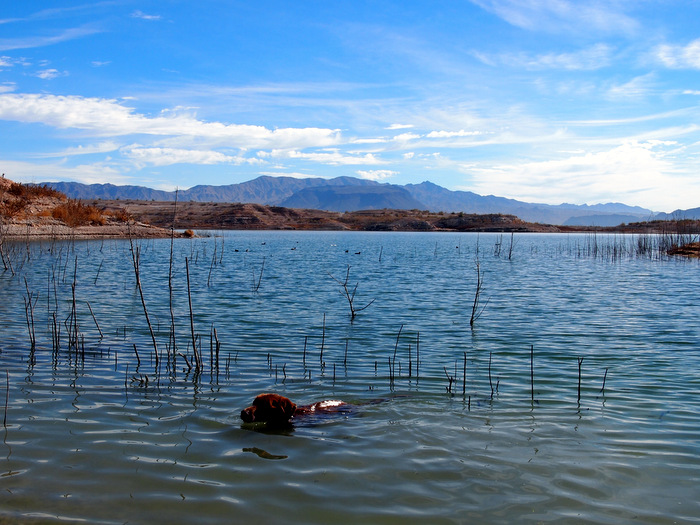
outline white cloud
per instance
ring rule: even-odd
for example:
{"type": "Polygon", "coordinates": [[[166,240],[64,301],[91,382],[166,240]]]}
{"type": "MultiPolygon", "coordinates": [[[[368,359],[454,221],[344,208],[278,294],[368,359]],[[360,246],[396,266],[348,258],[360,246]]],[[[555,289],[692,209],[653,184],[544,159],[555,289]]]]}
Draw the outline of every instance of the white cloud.
{"type": "Polygon", "coordinates": [[[257,174],[262,175],[277,177],[287,177],[304,179],[305,178],[328,178],[314,174],[299,172],[274,172],[262,171],[257,174]]]}
{"type": "Polygon", "coordinates": [[[83,27],[81,28],[74,28],[68,29],[58,34],[51,36],[30,37],[16,38],[0,38],[0,51],[6,51],[10,50],[34,48],[47,46],[92,35],[101,31],[90,27],[83,27]]]}
{"type": "Polygon", "coordinates": [[[700,69],[700,39],[697,39],[684,46],[663,44],[657,47],[654,51],[655,58],[662,64],[671,69],[700,69]]]}
{"type": "Polygon", "coordinates": [[[553,53],[534,55],[524,53],[504,54],[492,56],[477,52],[473,53],[475,57],[487,65],[496,66],[503,64],[507,66],[532,70],[558,70],[581,71],[591,71],[610,66],[612,62],[612,48],[605,44],[598,44],[579,51],[567,53],[553,53]]]}
{"type": "Polygon", "coordinates": [[[74,128],[88,131],[97,136],[119,136],[135,134],[196,137],[200,140],[207,140],[239,148],[292,148],[323,147],[337,144],[340,140],[340,131],[318,128],[283,128],[271,130],[262,126],[229,124],[201,121],[190,115],[175,114],[153,117],[142,115],[112,99],[106,99],[34,94],[2,94],[0,98],[0,120],[9,120],[27,123],[40,123],[61,129],[74,128]]]}
{"type": "Polygon", "coordinates": [[[61,76],[67,76],[67,72],[61,72],[56,69],[51,68],[39,71],[34,75],[40,78],[46,80],[51,80],[57,78],[61,76]]]}
{"type": "Polygon", "coordinates": [[[443,138],[464,137],[480,135],[483,133],[479,131],[467,131],[463,130],[455,131],[446,131],[432,131],[425,136],[428,138],[443,138]]]}
{"type": "Polygon", "coordinates": [[[414,127],[413,125],[409,124],[393,124],[389,126],[384,129],[390,130],[409,129],[414,127]]]}
{"type": "Polygon", "coordinates": [[[15,84],[11,82],[5,82],[1,84],[0,85],[0,94],[4,93],[8,93],[14,91],[16,88],[16,84],[15,84]]]}
{"type": "Polygon", "coordinates": [[[295,150],[272,150],[269,156],[280,158],[285,158],[309,161],[332,165],[373,165],[384,164],[385,162],[375,156],[374,154],[368,153],[364,155],[352,155],[344,154],[336,150],[328,152],[302,152],[295,150]]]}
{"type": "MultiPolygon", "coordinates": [[[[675,190],[681,177],[668,157],[665,148],[675,146],[671,141],[647,141],[643,142],[627,142],[609,150],[588,153],[550,161],[516,163],[486,167],[464,166],[464,170],[474,176],[474,184],[468,188],[478,193],[500,195],[527,201],[557,204],[576,195],[574,204],[608,202],[612,199],[630,204],[639,204],[645,206],[655,206],[655,210],[670,210],[678,208],[679,199],[675,190]]],[[[690,199],[700,199],[700,188],[695,184],[695,193],[690,199]]]]}
{"type": "Polygon", "coordinates": [[[353,139],[351,142],[354,144],[379,144],[386,143],[388,139],[384,138],[376,137],[378,138],[371,138],[353,139]]]}
{"type": "Polygon", "coordinates": [[[159,15],[150,15],[143,12],[139,10],[135,10],[131,15],[133,18],[137,18],[150,21],[156,21],[161,19],[162,17],[159,15]]]}
{"type": "Polygon", "coordinates": [[[101,143],[85,146],[79,145],[75,147],[71,147],[56,153],[44,153],[31,155],[32,157],[39,158],[60,158],[84,155],[105,153],[115,151],[119,149],[120,145],[112,141],[106,141],[101,143]]]}
{"type": "Polygon", "coordinates": [[[0,159],[0,164],[6,177],[16,182],[30,182],[34,183],[65,180],[82,182],[87,184],[98,183],[103,183],[107,180],[115,184],[128,184],[130,179],[124,176],[121,171],[103,163],[89,164],[74,166],[68,166],[62,163],[41,164],[16,161],[7,161],[0,159]]]}
{"type": "Polygon", "coordinates": [[[632,33],[637,30],[638,24],[635,20],[614,8],[621,3],[585,2],[566,0],[470,0],[475,4],[503,19],[512,25],[529,30],[556,33],[586,33],[597,32],[617,34],[622,33],[632,33]]]}
{"type": "Polygon", "coordinates": [[[647,96],[653,91],[655,82],[655,76],[652,72],[644,75],[636,77],[625,83],[611,86],[607,94],[611,99],[624,98],[638,98],[647,96]]]}
{"type": "Polygon", "coordinates": [[[398,174],[398,172],[389,170],[359,170],[356,172],[360,178],[370,180],[376,181],[383,180],[390,178],[393,176],[398,174]]]}
{"type": "Polygon", "coordinates": [[[248,163],[257,164],[265,162],[255,158],[247,158],[236,156],[231,156],[215,151],[193,150],[171,148],[149,147],[145,147],[138,145],[131,145],[120,149],[123,155],[141,165],[147,164],[157,166],[164,166],[176,164],[187,164],[210,165],[227,163],[238,164],[248,163]]]}
{"type": "Polygon", "coordinates": [[[409,133],[403,133],[395,136],[392,140],[398,142],[405,142],[418,139],[422,137],[418,134],[407,132],[409,133]]]}

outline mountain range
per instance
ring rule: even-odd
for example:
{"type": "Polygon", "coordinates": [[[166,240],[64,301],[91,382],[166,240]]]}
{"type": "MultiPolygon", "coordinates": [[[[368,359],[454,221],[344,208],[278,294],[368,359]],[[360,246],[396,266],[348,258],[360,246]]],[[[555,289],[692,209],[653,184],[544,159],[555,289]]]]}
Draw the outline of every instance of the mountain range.
{"type": "Polygon", "coordinates": [[[623,223],[644,221],[656,218],[651,210],[619,203],[588,205],[563,204],[557,205],[530,203],[491,195],[484,196],[468,191],[452,191],[427,181],[419,184],[394,185],[350,177],[341,177],[330,179],[262,176],[246,182],[221,186],[198,185],[188,189],[169,192],[140,186],[119,186],[111,184],[85,184],[73,182],[49,182],[41,184],[57,189],[72,198],[112,200],[180,201],[254,203],[294,208],[304,208],[343,212],[367,209],[418,209],[436,212],[458,212],[482,214],[498,213],[515,215],[524,221],[563,225],[580,225],[613,226],[623,223]]]}

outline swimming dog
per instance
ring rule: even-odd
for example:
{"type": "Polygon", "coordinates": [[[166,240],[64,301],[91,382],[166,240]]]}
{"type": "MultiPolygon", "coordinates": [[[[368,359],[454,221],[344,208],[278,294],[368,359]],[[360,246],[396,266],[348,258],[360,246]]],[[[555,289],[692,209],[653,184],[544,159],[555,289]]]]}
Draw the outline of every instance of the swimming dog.
{"type": "Polygon", "coordinates": [[[288,398],[274,393],[265,393],[257,396],[254,400],[252,405],[246,408],[241,411],[241,418],[245,423],[264,422],[273,425],[286,425],[291,423],[292,419],[311,414],[322,413],[343,412],[343,407],[348,408],[348,404],[337,400],[329,400],[306,405],[298,406],[288,398]]]}

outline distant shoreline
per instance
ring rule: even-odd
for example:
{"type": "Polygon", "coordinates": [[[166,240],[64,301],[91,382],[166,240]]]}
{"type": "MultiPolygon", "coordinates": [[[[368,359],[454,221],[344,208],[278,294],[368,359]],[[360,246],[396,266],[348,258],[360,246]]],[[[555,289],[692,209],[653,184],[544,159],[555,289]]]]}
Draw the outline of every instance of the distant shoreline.
{"type": "Polygon", "coordinates": [[[430,212],[422,210],[366,210],[350,212],[337,212],[321,210],[288,208],[250,203],[188,202],[125,200],[88,200],[84,201],[111,214],[123,210],[138,221],[163,228],[214,230],[289,230],[334,231],[414,231],[435,232],[560,233],[583,232],[634,233],[647,234],[675,231],[680,227],[684,230],[700,232],[700,221],[651,221],[619,225],[612,227],[580,226],[567,226],[525,222],[514,215],[502,214],[481,214],[430,212]]]}

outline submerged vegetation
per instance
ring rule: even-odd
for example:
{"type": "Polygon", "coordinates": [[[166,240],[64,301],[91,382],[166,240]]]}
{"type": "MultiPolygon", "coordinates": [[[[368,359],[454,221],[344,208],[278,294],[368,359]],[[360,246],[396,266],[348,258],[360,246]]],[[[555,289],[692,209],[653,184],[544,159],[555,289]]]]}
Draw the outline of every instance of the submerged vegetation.
{"type": "MultiPolygon", "coordinates": [[[[175,382],[182,371],[186,380],[200,385],[206,375],[213,384],[218,383],[220,374],[230,377],[231,365],[237,365],[242,348],[233,341],[220,338],[221,329],[199,312],[203,290],[216,289],[216,273],[225,269],[224,242],[213,239],[191,239],[176,251],[171,237],[169,260],[155,261],[152,256],[145,265],[142,256],[154,248],[131,239],[128,245],[134,276],[109,274],[110,282],[125,282],[125,296],[134,287],[141,309],[141,318],[130,316],[122,327],[115,327],[114,320],[101,318],[108,309],[82,296],[84,289],[96,287],[104,278],[102,273],[103,259],[93,276],[86,274],[93,265],[89,258],[80,262],[73,242],[25,245],[16,242],[4,244],[3,261],[6,270],[17,269],[12,279],[22,279],[26,293],[24,301],[30,364],[36,363],[36,354],[50,349],[55,363],[65,354],[72,360],[83,360],[88,354],[129,361],[129,355],[135,359],[135,368],[125,368],[125,384],[140,388],[157,385],[166,378],[175,382]],[[47,280],[42,287],[26,278],[37,258],[50,260],[47,280]],[[154,288],[154,272],[168,279],[167,310],[162,307],[162,291],[154,288]],[[165,316],[168,320],[162,328],[160,319],[165,316]]],[[[405,329],[402,323],[393,335],[394,341],[384,360],[389,365],[384,375],[379,356],[374,362],[374,382],[384,380],[392,393],[404,382],[405,387],[439,388],[441,379],[447,381],[443,389],[450,397],[460,394],[470,409],[473,397],[493,402],[499,395],[500,376],[492,377],[492,369],[499,369],[498,355],[488,352],[488,387],[483,394],[469,388],[470,381],[475,387],[485,380],[472,377],[468,371],[485,357],[455,348],[455,356],[427,357],[421,353],[421,336],[418,330],[405,329]]],[[[344,381],[349,381],[348,368],[353,358],[352,337],[342,335],[334,342],[324,312],[322,325],[309,328],[297,352],[287,353],[277,350],[248,349],[247,366],[255,362],[255,356],[265,358],[265,369],[275,382],[329,380],[335,385],[338,368],[344,372],[344,381]],[[307,354],[318,351],[318,368],[312,366],[307,354]],[[342,355],[335,351],[329,351],[329,347],[343,347],[342,355]]],[[[473,338],[479,336],[474,323],[484,312],[489,300],[482,301],[484,274],[477,241],[476,248],[476,288],[471,305],[470,325],[462,327],[466,345],[470,328],[473,338]]],[[[328,274],[337,285],[348,306],[352,322],[360,312],[383,300],[380,296],[358,306],[355,301],[359,283],[351,283],[349,263],[343,280],[328,274]]],[[[599,237],[589,237],[572,249],[579,251],[585,245],[592,256],[607,252],[607,245],[599,237]]],[[[262,258],[257,274],[249,301],[259,301],[266,259],[262,258]]],[[[517,265],[517,253],[494,250],[494,256],[517,265]]],[[[529,383],[534,404],[534,354],[531,348],[529,383]]],[[[102,256],[103,245],[93,245],[91,257],[102,256]]],[[[575,392],[578,406],[581,402],[581,375],[575,392]]],[[[374,319],[368,314],[361,323],[372,326],[374,319]]],[[[580,375],[581,360],[571,363],[580,375]]],[[[274,286],[275,276],[266,281],[266,288],[274,286]]],[[[231,337],[230,321],[223,332],[231,337]]],[[[240,307],[245,308],[245,293],[240,307]]],[[[236,309],[228,314],[235,319],[236,309]]],[[[375,264],[382,266],[381,257],[375,264]]]]}

